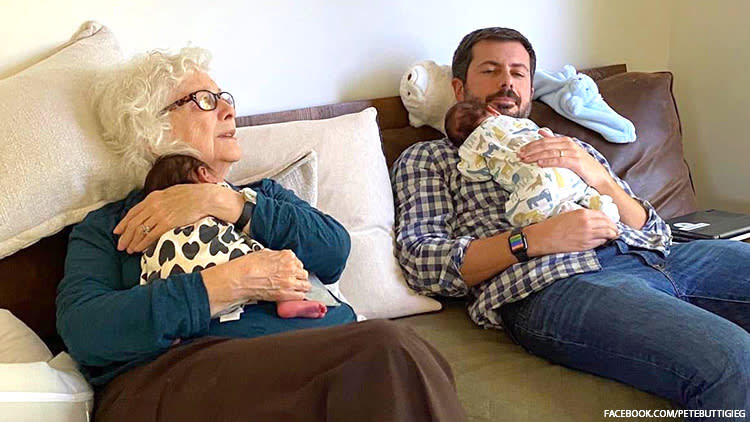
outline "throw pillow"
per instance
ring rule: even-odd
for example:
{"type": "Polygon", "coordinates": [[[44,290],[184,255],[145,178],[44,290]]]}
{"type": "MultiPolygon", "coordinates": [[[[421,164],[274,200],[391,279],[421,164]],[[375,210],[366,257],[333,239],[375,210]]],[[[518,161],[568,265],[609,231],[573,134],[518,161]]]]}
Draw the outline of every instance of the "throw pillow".
{"type": "Polygon", "coordinates": [[[92,389],[78,369],[76,364],[67,353],[61,353],[53,359],[49,350],[36,334],[7,310],[0,308],[0,414],[3,421],[13,422],[45,420],[67,422],[82,422],[90,420],[94,395],[92,389]]]}
{"type": "Polygon", "coordinates": [[[238,128],[236,135],[240,141],[243,149],[243,159],[230,170],[229,180],[248,180],[254,175],[272,174],[300,157],[300,151],[315,151],[318,159],[318,195],[317,208],[335,218],[347,228],[352,240],[352,250],[345,270],[339,282],[341,292],[358,313],[368,318],[391,318],[438,310],[442,306],[436,300],[415,294],[406,284],[393,252],[393,234],[394,212],[391,187],[384,156],[381,147],[375,109],[370,108],[361,112],[323,120],[300,121],[238,128]]]}
{"type": "Polygon", "coordinates": [[[291,190],[300,198],[304,200],[313,206],[317,206],[318,186],[318,164],[317,155],[314,151],[310,151],[300,158],[279,169],[273,169],[271,174],[255,174],[249,176],[245,175],[241,177],[237,171],[230,174],[230,182],[236,185],[243,185],[255,182],[265,178],[269,178],[277,182],[284,187],[291,190]]]}
{"type": "Polygon", "coordinates": [[[89,422],[93,416],[94,394],[91,387],[77,368],[76,364],[68,354],[63,352],[48,362],[36,362],[5,364],[0,362],[0,414],[5,422],[45,421],[66,422],[89,422]]]}
{"type": "Polygon", "coordinates": [[[109,151],[99,136],[100,131],[97,120],[86,94],[96,72],[120,60],[121,54],[115,38],[106,27],[89,22],[74,35],[70,43],[45,59],[18,73],[0,81],[0,133],[4,134],[0,147],[0,230],[0,258],[7,256],[61,230],[66,226],[78,222],[90,211],[125,196],[137,184],[128,178],[117,157],[109,151]]]}
{"type": "Polygon", "coordinates": [[[29,362],[46,361],[52,358],[52,354],[44,343],[29,327],[16,317],[7,309],[0,309],[0,363],[22,363],[29,362]]]}

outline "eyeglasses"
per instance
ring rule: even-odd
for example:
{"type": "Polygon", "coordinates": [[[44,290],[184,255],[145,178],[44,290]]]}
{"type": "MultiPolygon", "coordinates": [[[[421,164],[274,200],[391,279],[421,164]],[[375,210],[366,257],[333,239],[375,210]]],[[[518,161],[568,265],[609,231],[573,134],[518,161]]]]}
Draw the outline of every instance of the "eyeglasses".
{"type": "Polygon", "coordinates": [[[191,101],[193,101],[201,110],[210,111],[217,109],[219,99],[223,100],[234,108],[235,104],[233,97],[229,92],[222,92],[216,93],[206,90],[200,90],[193,92],[162,109],[161,114],[165,114],[170,111],[175,109],[191,101]]]}

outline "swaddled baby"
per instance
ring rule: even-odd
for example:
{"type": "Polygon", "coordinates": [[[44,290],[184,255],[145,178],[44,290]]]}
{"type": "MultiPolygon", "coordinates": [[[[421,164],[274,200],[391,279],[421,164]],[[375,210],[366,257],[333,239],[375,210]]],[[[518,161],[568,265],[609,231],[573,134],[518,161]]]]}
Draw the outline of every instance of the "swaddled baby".
{"type": "Polygon", "coordinates": [[[505,205],[507,218],[513,226],[520,227],[539,222],[554,215],[584,207],[602,211],[615,222],[619,222],[619,212],[611,197],[599,194],[597,190],[585,183],[576,173],[566,168],[542,168],[535,164],[523,163],[516,154],[522,146],[543,137],[537,132],[541,129],[531,120],[502,115],[490,106],[478,102],[464,101],[456,104],[448,110],[445,120],[446,135],[459,149],[460,162],[457,167],[463,176],[474,181],[494,180],[511,194],[505,205]]]}

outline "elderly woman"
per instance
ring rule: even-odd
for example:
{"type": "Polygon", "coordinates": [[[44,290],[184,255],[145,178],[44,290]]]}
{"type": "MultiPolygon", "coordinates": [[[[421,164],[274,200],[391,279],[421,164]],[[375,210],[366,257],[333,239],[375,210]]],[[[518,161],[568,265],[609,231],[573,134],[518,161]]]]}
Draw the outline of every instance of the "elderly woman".
{"type": "MultiPolygon", "coordinates": [[[[67,347],[97,391],[96,421],[125,420],[439,420],[454,421],[464,419],[448,364],[438,352],[412,332],[385,320],[353,324],[356,315],[348,305],[334,307],[321,319],[282,319],[276,315],[274,302],[301,299],[309,288],[308,271],[315,272],[324,283],[336,282],[344,268],[350,245],[348,234],[341,225],[270,180],[262,180],[243,193],[213,184],[177,185],[145,196],[137,189],[126,198],[90,213],[71,233],[63,281],[59,284],[56,325],[67,347]],[[173,275],[146,285],[139,285],[140,253],[169,229],[189,224],[208,215],[232,223],[269,248],[197,272],[173,275]],[[253,301],[236,321],[224,322],[212,318],[238,303],[253,301]]],[[[208,164],[222,179],[242,154],[235,135],[234,99],[207,75],[208,53],[202,49],[184,48],[177,56],[155,51],[113,70],[94,87],[95,102],[109,145],[123,157],[135,175],[143,175],[159,156],[187,152],[208,164]]]]}

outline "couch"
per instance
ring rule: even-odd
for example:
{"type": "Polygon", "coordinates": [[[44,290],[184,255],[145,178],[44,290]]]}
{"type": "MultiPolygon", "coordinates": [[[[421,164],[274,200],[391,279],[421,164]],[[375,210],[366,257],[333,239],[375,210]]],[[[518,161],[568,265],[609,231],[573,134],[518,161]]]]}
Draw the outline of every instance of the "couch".
{"type": "MultiPolygon", "coordinates": [[[[673,406],[667,401],[616,382],[565,368],[527,354],[501,331],[479,329],[470,321],[461,300],[442,300],[442,311],[395,319],[397,323],[410,327],[436,346],[449,360],[455,373],[459,394],[470,421],[591,421],[603,419],[603,409],[669,409],[673,406]]],[[[684,214],[695,210],[695,198],[689,168],[683,157],[680,121],[672,91],[672,76],[669,72],[649,73],[627,72],[624,64],[586,70],[596,81],[604,98],[614,109],[634,122],[639,139],[631,144],[610,144],[597,134],[561,117],[545,104],[535,102],[531,118],[540,125],[591,143],[607,157],[617,173],[627,181],[638,195],[650,201],[665,218],[684,214]]],[[[0,307],[9,310],[38,334],[54,354],[65,349],[55,330],[55,302],[56,285],[62,277],[67,238],[71,230],[67,228],[0,261],[0,307]]],[[[304,119],[322,119],[359,111],[372,107],[377,108],[383,151],[389,166],[407,146],[416,142],[442,137],[436,130],[426,127],[416,128],[409,126],[407,113],[398,96],[236,118],[238,126],[250,126],[304,119]]]]}

